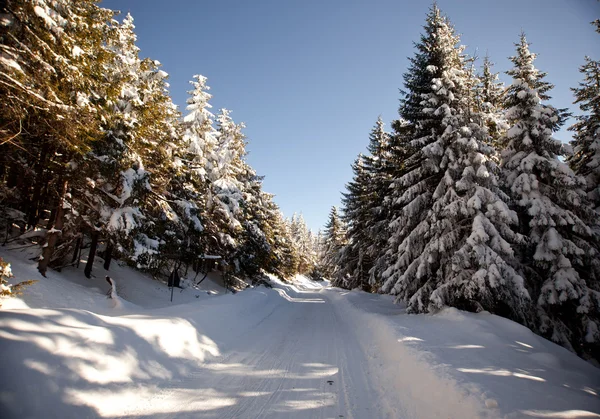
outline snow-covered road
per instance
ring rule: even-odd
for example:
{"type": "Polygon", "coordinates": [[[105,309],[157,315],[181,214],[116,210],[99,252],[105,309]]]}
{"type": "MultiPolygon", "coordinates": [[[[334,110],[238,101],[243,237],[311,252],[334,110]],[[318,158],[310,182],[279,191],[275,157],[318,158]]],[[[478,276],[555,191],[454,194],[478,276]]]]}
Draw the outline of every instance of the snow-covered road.
{"type": "Polygon", "coordinates": [[[14,378],[0,383],[0,395],[6,417],[120,417],[153,418],[157,417],[198,418],[354,418],[404,417],[392,404],[381,399],[369,370],[369,357],[359,344],[355,326],[336,309],[332,294],[312,283],[313,287],[279,285],[274,289],[258,288],[239,294],[204,300],[202,304],[191,304],[114,317],[76,309],[11,310],[0,313],[0,338],[5,358],[0,369],[1,376],[14,378]]]}
{"type": "Polygon", "coordinates": [[[327,294],[313,291],[296,292],[292,290],[277,289],[283,298],[275,309],[261,313],[250,321],[251,325],[229,342],[221,356],[199,366],[179,381],[164,381],[149,397],[141,398],[131,413],[137,415],[152,416],[160,411],[178,412],[170,417],[258,418],[367,418],[380,417],[378,395],[372,390],[366,354],[361,350],[353,327],[337,313],[327,294]]]}

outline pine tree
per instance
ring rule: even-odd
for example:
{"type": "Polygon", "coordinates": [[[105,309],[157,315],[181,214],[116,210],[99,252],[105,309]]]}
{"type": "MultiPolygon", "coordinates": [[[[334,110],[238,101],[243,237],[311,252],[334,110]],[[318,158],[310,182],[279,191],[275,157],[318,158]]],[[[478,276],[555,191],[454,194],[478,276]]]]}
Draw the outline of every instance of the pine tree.
{"type": "Polygon", "coordinates": [[[346,185],[347,192],[342,194],[343,212],[342,218],[347,227],[346,238],[348,242],[340,249],[338,262],[339,268],[339,276],[334,280],[333,285],[351,289],[365,285],[369,283],[369,272],[372,266],[368,253],[371,243],[369,232],[372,223],[369,205],[370,191],[369,192],[370,177],[364,166],[364,157],[361,153],[352,166],[354,176],[353,180],[346,185]]]}
{"type": "Polygon", "coordinates": [[[108,105],[115,96],[114,85],[105,77],[104,68],[113,60],[114,54],[108,47],[114,34],[112,23],[113,12],[99,7],[92,1],[69,2],[60,0],[41,0],[36,3],[15,0],[3,3],[2,44],[2,70],[0,74],[0,95],[10,100],[2,101],[1,122],[9,137],[2,145],[15,148],[3,166],[8,167],[16,187],[22,178],[24,188],[14,195],[16,206],[24,210],[30,228],[37,225],[44,210],[51,209],[51,216],[47,223],[49,228],[39,265],[40,272],[44,275],[49,264],[60,258],[70,235],[74,232],[72,220],[77,216],[69,209],[73,207],[71,188],[82,180],[80,172],[75,170],[83,154],[89,150],[93,140],[101,137],[100,123],[105,116],[108,105]]]}
{"type": "Polygon", "coordinates": [[[365,227],[368,235],[368,242],[366,248],[366,254],[370,260],[370,265],[368,283],[373,289],[377,289],[381,284],[382,265],[378,265],[378,261],[384,261],[383,254],[389,235],[388,223],[389,225],[391,203],[390,186],[393,176],[398,174],[397,169],[402,167],[403,151],[393,137],[385,131],[385,125],[381,117],[379,117],[369,136],[369,143],[367,148],[370,154],[365,156],[363,164],[365,170],[368,174],[368,180],[366,186],[367,196],[365,202],[366,211],[368,215],[365,227]]]}
{"type": "MultiPolygon", "coordinates": [[[[346,231],[342,220],[338,213],[337,207],[333,206],[330,211],[328,221],[325,226],[324,239],[324,263],[327,277],[336,278],[340,275],[338,260],[340,251],[346,243],[346,231]]],[[[339,278],[335,281],[341,281],[339,278]]]]}
{"type": "Polygon", "coordinates": [[[585,190],[596,211],[600,213],[600,61],[593,60],[586,55],[585,62],[579,69],[584,78],[577,88],[572,89],[575,95],[575,102],[584,114],[576,116],[577,122],[568,129],[574,133],[572,145],[574,150],[574,155],[568,159],[569,164],[576,174],[585,178],[586,182],[585,190]]]}
{"type": "Polygon", "coordinates": [[[230,116],[230,111],[222,108],[217,118],[218,128],[217,133],[218,137],[217,143],[210,153],[206,153],[207,165],[206,169],[209,182],[209,193],[207,201],[207,217],[217,230],[219,251],[224,255],[229,255],[233,253],[238,245],[237,239],[242,229],[242,223],[243,217],[242,213],[244,181],[249,181],[246,177],[247,168],[244,158],[246,154],[244,136],[242,132],[244,124],[235,124],[230,116]]]}
{"type": "Polygon", "coordinates": [[[268,270],[272,254],[274,250],[272,246],[273,240],[273,227],[270,223],[273,216],[270,212],[274,209],[271,201],[272,195],[264,193],[262,189],[262,177],[256,175],[255,171],[248,167],[247,179],[245,183],[242,209],[243,213],[242,230],[234,258],[238,260],[238,264],[242,273],[251,277],[255,276],[262,270],[268,270]]]}
{"type": "Polygon", "coordinates": [[[414,167],[409,166],[409,158],[414,154],[415,150],[411,145],[413,126],[405,120],[401,118],[392,122],[393,131],[389,136],[389,144],[382,149],[383,153],[380,160],[377,178],[380,185],[377,189],[381,205],[376,211],[376,220],[371,235],[376,239],[371,251],[374,258],[374,263],[370,273],[370,282],[372,286],[381,289],[386,273],[391,265],[395,264],[398,246],[404,234],[396,222],[402,220],[402,214],[404,207],[402,197],[406,189],[400,180],[414,167]]]}
{"type": "MultiPolygon", "coordinates": [[[[212,164],[209,159],[217,145],[218,133],[213,126],[213,120],[214,116],[209,110],[212,106],[208,103],[212,96],[208,92],[209,88],[206,84],[206,77],[199,75],[195,75],[194,80],[190,82],[195,88],[188,92],[191,96],[187,100],[187,107],[188,113],[183,120],[184,131],[183,136],[183,148],[177,151],[175,157],[178,176],[177,181],[179,191],[184,193],[180,200],[186,208],[198,207],[195,216],[203,220],[202,226],[193,227],[196,231],[202,230],[205,251],[211,254],[219,254],[218,229],[208,216],[208,203],[211,179],[207,176],[212,164]]],[[[195,218],[191,218],[195,223],[195,218]]]]}
{"type": "MultiPolygon", "coordinates": [[[[385,257],[390,266],[381,274],[385,282],[381,289],[385,292],[391,292],[398,278],[422,251],[425,244],[423,239],[429,227],[424,218],[432,204],[432,195],[436,180],[440,175],[439,169],[433,161],[426,160],[423,151],[443,130],[440,122],[444,115],[439,112],[432,113],[433,109],[422,105],[423,99],[432,95],[434,79],[439,80],[444,69],[451,66],[462,68],[460,52],[455,49],[458,39],[453,29],[441,14],[435,4],[427,14],[425,31],[416,47],[417,51],[414,57],[410,58],[410,66],[404,77],[404,89],[399,111],[401,119],[393,126],[400,135],[396,135],[398,143],[408,142],[412,150],[409,157],[403,160],[402,168],[392,181],[392,197],[393,205],[389,227],[392,233],[389,238],[385,257]],[[448,51],[454,52],[454,57],[449,57],[448,51]],[[404,243],[405,251],[399,248],[404,243]]],[[[421,286],[415,283],[408,291],[397,289],[393,293],[411,295],[421,286]]],[[[432,272],[422,272],[422,278],[426,278],[432,272]]]]}
{"type": "Polygon", "coordinates": [[[307,227],[302,214],[293,214],[290,224],[293,243],[296,249],[298,256],[298,273],[304,275],[309,274],[313,271],[315,264],[315,257],[314,250],[312,246],[312,234],[307,227]]]}
{"type": "Polygon", "coordinates": [[[517,54],[510,59],[515,65],[508,73],[514,79],[507,92],[505,106],[510,127],[504,140],[508,145],[502,156],[502,166],[504,173],[504,183],[511,196],[518,215],[520,232],[527,238],[527,243],[519,249],[521,261],[527,268],[527,287],[537,310],[537,328],[543,335],[573,350],[585,352],[600,340],[598,308],[600,301],[600,295],[588,286],[598,278],[586,261],[598,257],[596,250],[589,244],[592,234],[589,223],[593,216],[591,208],[586,201],[585,182],[571,171],[567,165],[558,159],[562,149],[561,143],[552,137],[552,133],[565,121],[566,111],[541,103],[551,98],[548,93],[553,86],[544,80],[545,75],[534,67],[535,54],[530,52],[526,38],[523,33],[517,45],[517,54]]]}
{"type": "Polygon", "coordinates": [[[410,144],[414,151],[406,161],[405,174],[393,183],[402,191],[398,200],[402,207],[400,215],[390,226],[398,232],[391,238],[389,254],[393,256],[394,264],[383,274],[388,277],[382,289],[408,301],[408,311],[423,312],[453,306],[473,311],[484,309],[524,321],[527,313],[527,293],[522,278],[516,270],[510,243],[519,239],[509,227],[516,222],[516,214],[508,209],[507,198],[498,188],[497,168],[492,158],[493,153],[487,132],[478,122],[482,120],[474,108],[472,91],[475,81],[466,67],[466,61],[453,27],[434,5],[428,16],[425,32],[409,72],[405,78],[408,91],[401,107],[401,115],[409,124],[405,132],[413,138],[410,144]]]}
{"type": "Polygon", "coordinates": [[[499,73],[493,73],[493,64],[488,56],[484,56],[481,75],[479,75],[479,82],[476,88],[475,94],[479,112],[482,116],[493,146],[498,152],[504,147],[500,143],[500,139],[507,127],[506,121],[503,114],[504,85],[499,80],[499,73]]]}

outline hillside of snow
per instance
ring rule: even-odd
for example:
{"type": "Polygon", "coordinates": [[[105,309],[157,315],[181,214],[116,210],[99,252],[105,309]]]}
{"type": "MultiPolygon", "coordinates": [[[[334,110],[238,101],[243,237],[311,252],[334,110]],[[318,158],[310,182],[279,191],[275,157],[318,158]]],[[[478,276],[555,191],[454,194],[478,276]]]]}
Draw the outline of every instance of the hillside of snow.
{"type": "Polygon", "coordinates": [[[109,273],[118,285],[119,303],[105,296],[109,288],[100,265],[93,270],[97,278],[87,279],[74,267],[40,277],[33,262],[17,251],[0,250],[0,255],[13,264],[14,282],[37,279],[19,298],[3,299],[0,311],[0,341],[3,357],[0,369],[0,418],[45,417],[75,418],[93,417],[160,418],[164,417],[217,418],[581,418],[600,417],[600,370],[559,346],[545,340],[514,322],[486,313],[472,314],[449,308],[435,315],[407,315],[403,306],[393,304],[391,297],[337,289],[298,276],[291,285],[272,278],[273,288],[255,287],[236,294],[226,294],[216,275],[206,279],[198,289],[175,290],[172,303],[167,285],[114,262],[109,273]]]}

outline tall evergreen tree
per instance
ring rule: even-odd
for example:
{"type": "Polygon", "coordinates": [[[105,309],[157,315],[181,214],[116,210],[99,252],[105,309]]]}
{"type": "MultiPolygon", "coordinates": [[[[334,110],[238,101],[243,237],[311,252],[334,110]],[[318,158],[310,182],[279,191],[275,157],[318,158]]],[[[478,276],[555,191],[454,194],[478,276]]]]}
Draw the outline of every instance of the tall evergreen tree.
{"type": "Polygon", "coordinates": [[[475,83],[470,72],[466,70],[463,50],[451,24],[434,5],[428,16],[425,32],[406,80],[407,96],[402,103],[401,116],[413,125],[411,146],[416,150],[409,158],[409,169],[397,182],[403,190],[400,201],[403,205],[401,216],[392,223],[401,236],[391,243],[399,243],[397,249],[392,248],[390,254],[396,253],[395,264],[384,274],[388,277],[382,289],[408,301],[408,311],[417,312],[435,310],[448,305],[470,310],[484,309],[504,314],[522,321],[526,318],[528,296],[522,278],[516,270],[510,243],[518,239],[509,226],[516,222],[516,214],[508,209],[506,196],[499,191],[496,166],[492,159],[493,149],[488,146],[489,138],[486,130],[478,123],[482,118],[476,117],[472,97],[472,88],[475,83]],[[416,94],[422,99],[417,104],[416,94]]]}
{"type": "Polygon", "coordinates": [[[270,223],[273,216],[270,212],[274,209],[271,202],[272,196],[262,191],[262,177],[256,175],[254,171],[248,168],[247,179],[245,183],[242,209],[243,213],[242,230],[238,239],[239,243],[236,250],[235,258],[238,262],[239,269],[244,275],[255,276],[262,270],[268,270],[273,250],[272,243],[273,227],[270,223]]]}
{"type": "Polygon", "coordinates": [[[384,121],[379,117],[369,136],[369,143],[367,147],[369,155],[365,156],[363,164],[365,170],[368,174],[368,179],[366,187],[367,195],[365,204],[368,215],[368,222],[365,226],[368,234],[368,240],[366,250],[366,254],[370,260],[370,266],[368,284],[376,290],[381,284],[381,277],[382,267],[377,264],[379,260],[384,261],[382,257],[389,234],[388,222],[389,224],[391,203],[390,188],[392,178],[402,166],[402,162],[404,158],[402,149],[392,136],[386,132],[384,121]]]}
{"type": "Polygon", "coordinates": [[[369,209],[369,191],[370,177],[364,166],[364,157],[361,153],[352,166],[354,176],[353,180],[346,185],[347,192],[343,193],[343,213],[342,217],[347,227],[346,236],[346,244],[340,249],[338,262],[339,276],[334,280],[333,285],[352,289],[369,283],[369,273],[372,263],[368,253],[371,241],[369,233],[372,218],[369,209]]]}
{"type": "Polygon", "coordinates": [[[25,211],[30,228],[37,225],[43,210],[53,210],[48,224],[47,243],[40,258],[39,269],[43,275],[54,258],[56,249],[69,233],[70,227],[67,217],[71,215],[72,199],[71,186],[80,181],[81,172],[74,170],[82,156],[101,135],[100,124],[115,97],[114,85],[105,77],[104,70],[112,62],[114,54],[108,46],[115,34],[112,23],[113,12],[99,7],[94,1],[41,0],[37,2],[14,0],[2,3],[3,20],[0,28],[2,41],[2,70],[0,74],[0,93],[3,97],[0,124],[8,135],[2,146],[11,147],[12,151],[3,166],[9,168],[9,186],[23,185],[12,203],[25,211]]]}
{"type": "Polygon", "coordinates": [[[337,207],[333,206],[330,211],[328,221],[325,226],[324,239],[324,263],[327,277],[334,278],[340,274],[338,260],[340,251],[346,243],[346,230],[338,211],[337,207]]]}
{"type": "Polygon", "coordinates": [[[572,143],[574,151],[574,155],[568,159],[569,164],[576,173],[586,179],[586,185],[585,189],[589,198],[598,213],[600,210],[600,61],[591,58],[586,55],[584,64],[580,67],[580,71],[583,75],[583,80],[578,87],[572,89],[575,95],[575,102],[584,114],[576,116],[577,122],[568,128],[573,132],[574,139],[572,143]]]}
{"type": "Polygon", "coordinates": [[[488,56],[484,56],[481,74],[479,76],[479,82],[476,88],[476,104],[479,112],[483,118],[483,121],[488,131],[491,143],[498,152],[504,147],[500,143],[500,139],[507,127],[507,124],[503,113],[504,85],[499,79],[499,73],[493,73],[493,64],[488,56]]]}
{"type": "Polygon", "coordinates": [[[206,169],[209,182],[209,193],[207,201],[207,217],[216,226],[219,250],[224,256],[232,254],[238,245],[238,236],[241,232],[243,216],[242,212],[244,183],[249,181],[246,176],[247,170],[245,160],[245,137],[242,132],[243,124],[235,124],[230,116],[230,111],[222,108],[217,117],[217,143],[210,153],[206,153],[207,163],[206,169]]]}
{"type": "Polygon", "coordinates": [[[381,288],[383,284],[385,273],[390,266],[394,264],[399,243],[402,239],[404,233],[400,234],[398,221],[402,220],[402,213],[404,206],[402,199],[405,189],[404,184],[400,181],[410,170],[415,169],[409,159],[416,150],[411,145],[411,134],[414,126],[401,118],[392,122],[392,132],[389,136],[387,146],[381,148],[381,155],[377,162],[376,181],[379,206],[372,208],[375,212],[375,221],[371,232],[374,242],[370,253],[374,259],[374,263],[370,273],[370,284],[376,288],[381,288]]]}
{"type": "Polygon", "coordinates": [[[593,216],[591,208],[586,201],[585,182],[571,171],[567,165],[558,159],[562,149],[561,143],[552,137],[552,133],[565,121],[566,111],[542,103],[551,97],[547,94],[553,86],[544,80],[545,75],[534,67],[535,54],[531,53],[526,38],[523,33],[517,45],[517,54],[510,59],[515,66],[506,73],[514,78],[507,92],[505,105],[510,128],[506,134],[507,149],[502,153],[502,167],[504,171],[504,183],[511,196],[518,215],[520,232],[527,238],[526,244],[520,248],[520,259],[527,268],[527,287],[537,310],[538,330],[548,338],[580,353],[587,351],[600,340],[598,308],[600,303],[600,295],[589,286],[597,280],[597,273],[592,270],[586,261],[598,257],[596,249],[589,244],[592,234],[589,223],[593,216]]]}
{"type": "Polygon", "coordinates": [[[347,192],[343,194],[342,201],[344,205],[343,218],[347,226],[347,243],[341,251],[339,260],[340,270],[340,283],[335,285],[353,288],[360,286],[367,289],[376,288],[380,285],[381,272],[385,269],[385,262],[382,254],[382,250],[389,236],[388,222],[390,201],[389,192],[395,161],[392,161],[392,155],[398,151],[392,149],[390,135],[385,131],[383,119],[379,116],[369,136],[369,143],[367,147],[369,154],[359,156],[353,165],[354,179],[346,185],[347,192]]]}

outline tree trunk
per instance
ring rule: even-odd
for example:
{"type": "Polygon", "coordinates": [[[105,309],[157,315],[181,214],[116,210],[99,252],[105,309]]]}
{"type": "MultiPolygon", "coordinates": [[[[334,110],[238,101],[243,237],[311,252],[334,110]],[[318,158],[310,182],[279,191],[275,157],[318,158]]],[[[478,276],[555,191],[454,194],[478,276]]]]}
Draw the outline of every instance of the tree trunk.
{"type": "Polygon", "coordinates": [[[9,172],[7,178],[6,186],[9,188],[12,188],[16,186],[18,182],[19,172],[19,165],[14,160],[9,167],[9,172]]]}
{"type": "Polygon", "coordinates": [[[79,260],[78,259],[79,254],[82,240],[82,236],[80,234],[78,238],[77,237],[76,245],[74,250],[73,257],[71,263],[74,263],[79,260]]]}
{"type": "Polygon", "coordinates": [[[105,252],[104,265],[104,269],[108,271],[110,266],[110,264],[112,259],[113,245],[111,241],[108,241],[108,243],[105,252]]]}
{"type": "Polygon", "coordinates": [[[91,278],[91,274],[94,260],[99,238],[99,233],[94,230],[91,235],[92,240],[91,242],[90,249],[87,262],[84,271],[84,273],[87,278],[91,278]]]}
{"type": "Polygon", "coordinates": [[[54,207],[51,211],[47,225],[47,229],[48,228],[53,224],[56,217],[56,207],[54,207]]]}
{"type": "Polygon", "coordinates": [[[45,178],[44,173],[48,151],[48,146],[46,142],[42,147],[36,170],[35,182],[32,195],[29,204],[27,223],[27,228],[35,227],[39,218],[38,211],[42,188],[45,183],[45,178]]]}
{"type": "Polygon", "coordinates": [[[68,185],[68,181],[64,180],[61,185],[61,189],[58,201],[56,216],[56,221],[53,227],[47,232],[47,241],[42,253],[38,266],[39,272],[45,277],[50,260],[54,251],[55,246],[64,224],[64,211],[63,206],[67,191],[68,185]]]}

